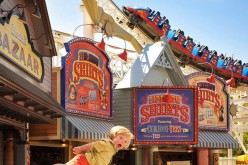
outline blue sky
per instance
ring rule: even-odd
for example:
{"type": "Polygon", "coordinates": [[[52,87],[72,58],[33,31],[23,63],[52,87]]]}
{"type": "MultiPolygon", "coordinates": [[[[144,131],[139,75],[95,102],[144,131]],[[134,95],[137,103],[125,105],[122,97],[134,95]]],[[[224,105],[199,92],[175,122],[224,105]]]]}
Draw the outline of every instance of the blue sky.
{"type": "MultiPolygon", "coordinates": [[[[248,0],[175,0],[113,0],[120,8],[123,6],[149,7],[152,9],[160,12],[162,16],[166,16],[169,20],[172,29],[183,29],[185,36],[191,36],[195,41],[200,42],[200,44],[208,46],[210,50],[216,50],[218,54],[222,53],[232,57],[233,53],[235,59],[240,59],[244,62],[248,62],[247,58],[248,54],[247,48],[248,48],[248,25],[248,0]]],[[[76,27],[82,23],[82,14],[80,11],[79,6],[82,1],[80,0],[46,0],[48,10],[51,24],[53,30],[57,30],[71,34],[73,34],[76,27]]],[[[81,30],[77,29],[76,35],[80,36],[81,30]]]]}

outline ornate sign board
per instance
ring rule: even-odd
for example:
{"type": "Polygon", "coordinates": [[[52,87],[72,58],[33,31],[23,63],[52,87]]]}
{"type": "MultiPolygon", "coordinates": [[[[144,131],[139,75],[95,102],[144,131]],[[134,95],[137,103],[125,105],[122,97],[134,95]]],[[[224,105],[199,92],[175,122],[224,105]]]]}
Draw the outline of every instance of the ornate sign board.
{"type": "Polygon", "coordinates": [[[189,75],[186,77],[188,80],[190,85],[197,86],[198,88],[198,114],[199,128],[203,129],[224,130],[228,130],[229,126],[229,95],[226,90],[226,83],[220,78],[215,75],[215,83],[211,83],[206,80],[210,75],[209,73],[202,72],[198,72],[189,75]]]}
{"type": "Polygon", "coordinates": [[[12,15],[9,21],[7,18],[6,21],[4,21],[0,19],[0,47],[1,47],[0,51],[1,55],[8,59],[9,60],[17,66],[39,81],[42,81],[44,72],[43,69],[43,63],[41,58],[39,54],[34,50],[33,46],[30,42],[28,29],[27,26],[22,23],[17,15],[12,15]]]}
{"type": "Polygon", "coordinates": [[[62,103],[67,112],[78,114],[86,115],[95,117],[111,119],[112,115],[112,74],[109,67],[109,59],[107,55],[94,45],[94,41],[86,38],[77,38],[72,40],[65,44],[66,51],[68,52],[67,55],[62,58],[62,64],[63,68],[62,73],[62,83],[63,81],[62,90],[64,92],[62,95],[62,103]]]}
{"type": "Polygon", "coordinates": [[[134,89],[134,133],[135,137],[134,142],[136,144],[196,144],[198,141],[198,122],[197,118],[198,116],[197,111],[198,113],[197,97],[198,91],[196,87],[180,87],[143,87],[134,89]]]}

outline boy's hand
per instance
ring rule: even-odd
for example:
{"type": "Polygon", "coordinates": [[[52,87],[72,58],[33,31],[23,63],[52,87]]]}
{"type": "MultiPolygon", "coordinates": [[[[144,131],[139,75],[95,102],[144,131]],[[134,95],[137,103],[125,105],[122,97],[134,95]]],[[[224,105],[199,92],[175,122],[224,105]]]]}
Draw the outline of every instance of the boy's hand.
{"type": "Polygon", "coordinates": [[[75,147],[73,148],[73,152],[76,156],[77,155],[81,153],[85,153],[93,148],[93,143],[89,143],[81,146],[75,147]]]}
{"type": "Polygon", "coordinates": [[[76,155],[80,154],[81,152],[82,151],[80,146],[78,147],[74,147],[73,149],[73,153],[76,155]]]}

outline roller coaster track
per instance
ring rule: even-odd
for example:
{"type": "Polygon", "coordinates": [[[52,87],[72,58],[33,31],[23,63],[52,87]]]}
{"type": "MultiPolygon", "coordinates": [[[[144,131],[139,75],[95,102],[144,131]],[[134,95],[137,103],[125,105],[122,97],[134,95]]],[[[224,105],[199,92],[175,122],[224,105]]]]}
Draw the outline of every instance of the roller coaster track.
{"type": "MultiPolygon", "coordinates": [[[[215,74],[227,80],[231,78],[232,75],[235,79],[236,80],[236,84],[244,86],[247,86],[248,82],[248,77],[246,77],[239,75],[235,74],[231,74],[230,70],[226,70],[214,67],[211,68],[210,65],[205,64],[201,65],[197,64],[202,62],[202,61],[196,58],[192,58],[179,47],[174,41],[170,40],[169,39],[169,44],[170,44],[175,56],[177,57],[179,64],[182,63],[184,64],[180,66],[185,67],[187,64],[187,68],[193,68],[198,71],[211,72],[212,68],[213,69],[215,74]],[[187,57],[185,58],[187,58],[186,62],[181,58],[183,58],[187,57]]],[[[118,8],[118,7],[113,1],[109,0],[98,0],[97,2],[99,6],[101,6],[105,12],[112,16],[116,23],[122,28],[129,33],[144,47],[145,44],[156,42],[153,37],[152,37],[145,31],[146,30],[141,28],[137,25],[132,29],[126,25],[128,24],[126,23],[130,22],[130,21],[124,12],[118,8]]]]}
{"type": "Polygon", "coordinates": [[[127,17],[118,7],[112,0],[98,0],[98,6],[102,7],[105,13],[106,13],[112,16],[116,23],[123,29],[133,36],[140,44],[140,45],[144,46],[149,43],[153,43],[154,41],[153,39],[148,36],[150,35],[148,35],[137,26],[132,29],[131,29],[127,26],[127,22],[129,22],[128,18],[127,17]]]}
{"type": "MultiPolygon", "coordinates": [[[[235,82],[232,87],[236,87],[240,85],[247,86],[248,82],[248,66],[243,67],[242,65],[235,65],[236,69],[235,73],[233,68],[234,64],[233,58],[225,67],[216,66],[216,63],[214,65],[212,63],[208,62],[211,65],[207,65],[205,61],[209,53],[203,55],[203,58],[197,54],[193,55],[188,48],[183,48],[182,43],[186,38],[184,35],[179,37],[183,39],[180,42],[176,41],[169,37],[169,33],[173,31],[171,29],[164,31],[164,28],[159,30],[164,32],[162,35],[157,33],[158,31],[157,25],[147,26],[146,23],[151,24],[151,20],[147,21],[147,18],[143,18],[140,14],[139,22],[133,22],[132,17],[128,17],[126,11],[124,12],[118,8],[118,6],[111,0],[83,0],[84,5],[92,18],[94,23],[99,25],[104,31],[107,35],[108,28],[110,30],[109,36],[121,36],[120,38],[124,39],[130,42],[139,54],[142,50],[144,46],[150,43],[154,43],[159,37],[164,35],[166,36],[175,56],[177,57],[179,65],[183,67],[188,66],[200,71],[209,72],[214,72],[217,76],[221,77],[226,80],[229,80],[231,77],[235,82]],[[109,28],[105,25],[109,25],[112,27],[109,28]],[[131,28],[130,24],[134,25],[131,28]],[[201,65],[198,63],[205,63],[201,65]],[[245,69],[243,73],[243,68],[245,69]]],[[[217,60],[220,59],[217,55],[217,60]]],[[[214,56],[215,62],[216,62],[216,58],[214,56]]],[[[220,62],[224,62],[221,59],[220,62]]],[[[155,24],[155,21],[152,22],[155,24]]],[[[135,8],[132,12],[134,12],[135,8]]],[[[145,9],[141,9],[142,11],[145,9]]]]}
{"type": "MultiPolygon", "coordinates": [[[[124,14],[122,10],[120,10],[118,6],[111,0],[97,0],[97,4],[103,8],[105,12],[112,16],[118,25],[129,33],[134,36],[137,41],[143,46],[144,46],[149,43],[154,43],[155,41],[144,31],[138,26],[136,26],[132,29],[127,26],[127,22],[129,22],[129,21],[128,17],[124,14]]],[[[198,68],[194,66],[194,67],[187,66],[183,68],[182,67],[182,72],[186,75],[190,74],[191,73],[199,71],[199,69],[198,68]]],[[[121,78],[120,76],[119,78],[121,78]]]]}

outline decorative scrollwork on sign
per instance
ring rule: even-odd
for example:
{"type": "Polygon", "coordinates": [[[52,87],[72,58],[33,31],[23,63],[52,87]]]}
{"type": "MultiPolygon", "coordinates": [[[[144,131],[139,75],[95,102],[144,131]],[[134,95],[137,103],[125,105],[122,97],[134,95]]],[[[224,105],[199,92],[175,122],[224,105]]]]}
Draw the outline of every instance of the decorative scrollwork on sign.
{"type": "Polygon", "coordinates": [[[172,69],[171,63],[169,61],[167,56],[165,52],[163,52],[159,57],[156,63],[156,65],[160,66],[164,68],[168,68],[172,69]]]}
{"type": "Polygon", "coordinates": [[[236,116],[238,110],[237,109],[237,105],[236,105],[232,103],[230,106],[230,113],[232,117],[236,116]]]}

